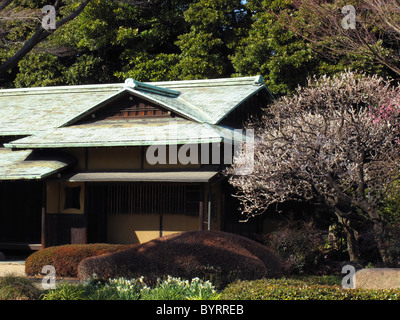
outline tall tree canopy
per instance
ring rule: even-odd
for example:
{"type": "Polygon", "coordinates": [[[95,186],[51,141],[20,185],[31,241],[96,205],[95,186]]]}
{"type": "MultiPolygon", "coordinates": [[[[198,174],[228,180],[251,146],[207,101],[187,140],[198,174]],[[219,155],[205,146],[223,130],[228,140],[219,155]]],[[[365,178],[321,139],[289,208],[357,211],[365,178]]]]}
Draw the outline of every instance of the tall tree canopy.
{"type": "MultiPolygon", "coordinates": [[[[91,0],[77,15],[55,31],[49,33],[43,31],[47,36],[40,41],[7,72],[0,85],[10,87],[115,82],[131,77],[141,81],[152,81],[225,77],[262,74],[273,93],[278,95],[290,92],[300,83],[305,83],[306,77],[316,71],[319,61],[304,39],[281,27],[279,19],[264,9],[277,7],[276,1],[256,0],[245,1],[205,0],[161,0],[143,1],[91,0]]],[[[48,2],[44,1],[13,0],[0,15],[1,38],[0,62],[4,62],[15,54],[25,41],[40,29],[41,9],[48,2]]],[[[57,7],[57,19],[60,20],[76,10],[83,1],[67,0],[57,7]]]]}
{"type": "MultiPolygon", "coordinates": [[[[277,96],[293,93],[297,86],[306,84],[308,76],[327,74],[332,75],[350,68],[392,77],[393,73],[384,63],[376,63],[368,51],[345,51],[336,55],[329,54],[323,45],[328,45],[327,38],[322,38],[317,12],[306,8],[315,2],[292,0],[122,0],[66,0],[49,2],[57,6],[57,22],[69,17],[68,21],[54,31],[40,31],[42,35],[32,48],[13,61],[13,65],[0,78],[0,86],[5,87],[37,86],[119,82],[129,77],[142,81],[152,81],[247,76],[261,74],[272,93],[277,96]],[[306,34],[315,35],[311,40],[306,34]]],[[[20,50],[27,39],[31,39],[39,29],[42,16],[41,9],[49,0],[2,0],[0,8],[0,63],[4,64],[20,50]]],[[[381,36],[376,43],[396,43],[381,36]]],[[[344,16],[339,12],[334,17],[336,26],[344,16]]]]}
{"type": "MultiPolygon", "coordinates": [[[[140,80],[160,78],[160,74],[167,78],[165,70],[175,62],[171,54],[179,53],[179,49],[175,44],[177,37],[188,30],[183,14],[189,6],[189,0],[154,0],[150,1],[134,0],[129,1],[105,0],[93,0],[88,3],[78,16],[50,34],[19,62],[17,66],[10,69],[8,77],[2,81],[8,86],[32,86],[112,82],[117,81],[131,72],[140,80]]],[[[41,9],[46,1],[27,1],[19,0],[10,4],[0,21],[7,32],[2,34],[3,45],[0,57],[0,61],[4,61],[13,56],[23,40],[29,38],[34,29],[41,29],[41,9]]],[[[64,1],[56,15],[61,17],[64,12],[73,11],[79,3],[74,0],[64,1]]]]}
{"type": "Polygon", "coordinates": [[[305,84],[308,76],[318,73],[318,66],[321,62],[306,41],[289,30],[285,28],[275,14],[279,14],[281,7],[288,10],[287,1],[280,1],[249,1],[248,6],[253,13],[251,26],[247,37],[241,39],[236,51],[232,58],[232,62],[236,72],[239,75],[245,75],[262,74],[269,89],[276,95],[283,95],[292,91],[300,84],[305,84]]]}

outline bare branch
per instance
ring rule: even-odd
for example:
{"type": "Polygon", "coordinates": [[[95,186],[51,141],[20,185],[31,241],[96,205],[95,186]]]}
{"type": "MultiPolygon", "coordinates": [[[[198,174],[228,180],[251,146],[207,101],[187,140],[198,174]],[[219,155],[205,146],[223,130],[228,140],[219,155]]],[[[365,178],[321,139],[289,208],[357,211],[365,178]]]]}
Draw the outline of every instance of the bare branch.
{"type": "Polygon", "coordinates": [[[296,14],[288,10],[277,13],[269,10],[278,19],[282,22],[282,26],[308,41],[316,52],[331,60],[343,58],[351,54],[368,56],[376,63],[383,64],[394,72],[400,75],[400,52],[391,49],[390,45],[398,46],[400,39],[400,12],[398,0],[369,0],[359,1],[356,10],[356,29],[344,29],[341,23],[344,16],[341,12],[342,1],[323,1],[303,0],[296,3],[296,14]]]}
{"type": "Polygon", "coordinates": [[[3,0],[0,4],[0,12],[4,10],[10,3],[11,5],[12,0],[3,0]]]}
{"type": "MultiPolygon", "coordinates": [[[[16,54],[4,62],[0,66],[0,75],[4,73],[11,68],[17,65],[20,60],[24,57],[39,43],[45,39],[53,33],[47,30],[40,26],[32,37],[25,42],[21,49],[18,50],[16,54]]],[[[61,19],[56,22],[56,30],[75,18],[82,12],[90,1],[91,0],[85,0],[80,4],[78,8],[67,16],[61,19]]]]}

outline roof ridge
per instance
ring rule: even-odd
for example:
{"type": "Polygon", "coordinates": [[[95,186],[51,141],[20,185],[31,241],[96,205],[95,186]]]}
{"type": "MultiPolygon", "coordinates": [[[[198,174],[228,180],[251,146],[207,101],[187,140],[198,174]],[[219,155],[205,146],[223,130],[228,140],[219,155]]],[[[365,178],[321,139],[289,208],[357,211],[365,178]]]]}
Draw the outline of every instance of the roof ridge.
{"type": "MultiPolygon", "coordinates": [[[[112,89],[120,89],[127,85],[126,81],[125,82],[119,83],[95,84],[69,85],[38,87],[10,88],[4,89],[0,89],[0,95],[18,93],[25,93],[29,94],[40,93],[44,91],[50,91],[56,93],[58,91],[63,91],[74,92],[74,90],[81,92],[88,90],[99,89],[97,90],[112,89]]],[[[174,86],[179,85],[190,86],[198,84],[207,85],[214,85],[218,84],[223,85],[233,85],[242,82],[251,82],[255,85],[260,85],[264,84],[262,76],[258,75],[256,76],[240,77],[224,78],[208,79],[186,80],[163,81],[149,82],[141,82],[135,81],[135,84],[146,86],[147,85],[162,87],[165,86],[174,86]]]]}
{"type": "Polygon", "coordinates": [[[5,95],[24,94],[22,93],[31,94],[41,94],[44,92],[51,94],[68,93],[80,92],[83,93],[89,91],[101,91],[114,89],[115,90],[123,88],[123,84],[119,83],[117,84],[102,84],[92,85],[94,84],[88,85],[60,86],[38,87],[12,88],[4,89],[0,89],[0,95],[5,95]]]}
{"type": "Polygon", "coordinates": [[[205,79],[183,80],[166,81],[154,82],[144,82],[147,84],[151,84],[155,86],[161,86],[159,87],[166,86],[178,87],[183,86],[204,85],[204,86],[211,85],[215,86],[216,85],[236,85],[240,82],[250,82],[254,85],[263,85],[264,83],[263,78],[260,74],[256,76],[238,77],[225,78],[205,79]]]}
{"type": "Polygon", "coordinates": [[[137,81],[131,78],[129,78],[125,80],[124,86],[127,87],[137,90],[162,95],[164,95],[168,97],[175,98],[179,96],[181,92],[174,90],[169,89],[159,86],[155,86],[157,85],[137,81]]]}

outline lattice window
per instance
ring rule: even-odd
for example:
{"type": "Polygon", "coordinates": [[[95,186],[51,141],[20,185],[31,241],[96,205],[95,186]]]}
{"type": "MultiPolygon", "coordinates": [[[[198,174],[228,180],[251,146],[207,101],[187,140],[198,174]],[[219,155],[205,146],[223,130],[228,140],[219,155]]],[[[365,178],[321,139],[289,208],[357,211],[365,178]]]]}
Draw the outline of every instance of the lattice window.
{"type": "Polygon", "coordinates": [[[143,102],[137,102],[131,106],[124,108],[121,109],[113,115],[108,118],[115,118],[140,117],[163,116],[169,116],[170,112],[165,109],[161,109],[158,107],[153,106],[143,102]]]}
{"type": "Polygon", "coordinates": [[[131,184],[127,185],[123,184],[119,185],[117,184],[104,186],[105,190],[105,205],[107,214],[192,214],[194,215],[199,214],[199,205],[202,195],[200,185],[166,184],[131,184]]]}
{"type": "Polygon", "coordinates": [[[120,97],[83,118],[77,123],[95,122],[93,121],[112,119],[139,118],[169,117],[173,117],[176,115],[167,109],[135,96],[129,95],[127,94],[120,97]]]}

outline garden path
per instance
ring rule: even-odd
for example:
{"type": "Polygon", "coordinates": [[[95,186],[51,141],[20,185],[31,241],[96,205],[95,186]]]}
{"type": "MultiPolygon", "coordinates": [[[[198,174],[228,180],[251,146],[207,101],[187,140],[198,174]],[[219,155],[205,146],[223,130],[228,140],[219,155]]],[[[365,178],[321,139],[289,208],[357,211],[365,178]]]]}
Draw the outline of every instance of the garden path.
{"type": "Polygon", "coordinates": [[[4,276],[8,274],[14,274],[20,276],[25,276],[25,261],[23,260],[17,260],[13,261],[0,261],[0,277],[4,276]]]}

